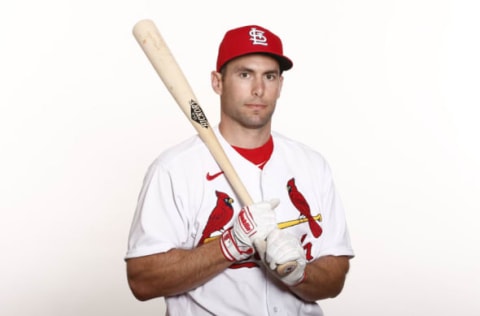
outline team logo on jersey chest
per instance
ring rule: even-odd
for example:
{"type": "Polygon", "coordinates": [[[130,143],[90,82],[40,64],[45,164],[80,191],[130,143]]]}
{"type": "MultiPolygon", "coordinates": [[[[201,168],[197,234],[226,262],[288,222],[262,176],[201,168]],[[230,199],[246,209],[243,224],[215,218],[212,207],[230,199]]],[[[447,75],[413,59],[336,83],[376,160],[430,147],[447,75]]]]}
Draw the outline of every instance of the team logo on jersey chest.
{"type": "MultiPolygon", "coordinates": [[[[281,230],[305,223],[308,224],[311,234],[314,238],[319,238],[323,231],[319,223],[322,222],[322,217],[320,213],[313,216],[309,204],[302,193],[299,190],[295,182],[295,178],[291,178],[287,183],[286,187],[291,202],[301,215],[297,218],[278,223],[277,225],[281,230]]],[[[226,225],[232,220],[234,215],[233,204],[234,200],[226,193],[220,191],[216,191],[217,201],[215,206],[212,211],[204,228],[199,244],[206,243],[218,238],[221,234],[221,233],[227,229],[226,225]]],[[[302,244],[305,239],[308,234],[302,235],[302,244]]],[[[242,223],[247,227],[248,221],[243,220],[242,223]]],[[[309,242],[304,247],[309,254],[308,246],[309,242]]]]}
{"type": "Polygon", "coordinates": [[[294,206],[300,213],[301,217],[307,219],[312,235],[316,238],[320,237],[322,233],[322,229],[321,227],[315,218],[311,213],[310,205],[302,194],[297,187],[295,182],[295,178],[291,178],[287,183],[287,189],[289,197],[291,201],[294,206]]]}
{"type": "Polygon", "coordinates": [[[230,222],[233,217],[234,213],[233,207],[232,205],[234,200],[226,193],[219,191],[215,192],[217,199],[216,204],[210,214],[205,227],[204,228],[199,244],[202,244],[211,240],[219,237],[219,235],[213,236],[214,233],[218,232],[222,233],[226,229],[226,225],[230,222]]]}

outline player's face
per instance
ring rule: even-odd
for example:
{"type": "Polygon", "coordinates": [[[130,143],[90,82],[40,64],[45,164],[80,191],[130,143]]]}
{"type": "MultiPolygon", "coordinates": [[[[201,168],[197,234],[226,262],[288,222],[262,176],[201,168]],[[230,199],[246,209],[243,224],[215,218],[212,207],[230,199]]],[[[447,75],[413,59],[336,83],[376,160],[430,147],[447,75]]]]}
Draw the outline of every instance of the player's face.
{"type": "Polygon", "coordinates": [[[254,54],[240,57],[233,60],[228,63],[221,77],[218,82],[218,89],[214,88],[221,97],[221,115],[222,125],[238,126],[249,129],[270,128],[271,122],[271,118],[275,110],[276,102],[280,95],[283,79],[280,73],[278,62],[273,58],[263,55],[254,54]]]}

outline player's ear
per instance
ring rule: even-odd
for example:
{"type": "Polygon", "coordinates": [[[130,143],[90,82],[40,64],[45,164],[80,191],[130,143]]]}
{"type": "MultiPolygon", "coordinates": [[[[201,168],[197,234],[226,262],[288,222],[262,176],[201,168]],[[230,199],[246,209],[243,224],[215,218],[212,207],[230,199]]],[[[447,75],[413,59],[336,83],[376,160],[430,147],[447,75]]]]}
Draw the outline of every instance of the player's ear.
{"type": "Polygon", "coordinates": [[[280,82],[278,91],[277,95],[277,99],[280,98],[281,92],[282,90],[284,77],[282,76],[280,76],[279,80],[280,82]]]}
{"type": "Polygon", "coordinates": [[[214,71],[212,71],[211,74],[211,85],[214,91],[219,95],[221,95],[222,91],[222,77],[221,73],[214,71]]]}

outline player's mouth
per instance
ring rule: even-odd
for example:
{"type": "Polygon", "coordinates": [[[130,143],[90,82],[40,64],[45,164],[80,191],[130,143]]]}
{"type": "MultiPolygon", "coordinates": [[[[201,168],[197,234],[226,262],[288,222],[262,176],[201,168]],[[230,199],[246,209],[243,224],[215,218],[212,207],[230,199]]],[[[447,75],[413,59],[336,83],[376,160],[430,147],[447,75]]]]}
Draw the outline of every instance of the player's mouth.
{"type": "Polygon", "coordinates": [[[259,110],[267,108],[267,105],[266,104],[252,103],[248,103],[244,105],[248,106],[247,107],[252,109],[259,110]]]}

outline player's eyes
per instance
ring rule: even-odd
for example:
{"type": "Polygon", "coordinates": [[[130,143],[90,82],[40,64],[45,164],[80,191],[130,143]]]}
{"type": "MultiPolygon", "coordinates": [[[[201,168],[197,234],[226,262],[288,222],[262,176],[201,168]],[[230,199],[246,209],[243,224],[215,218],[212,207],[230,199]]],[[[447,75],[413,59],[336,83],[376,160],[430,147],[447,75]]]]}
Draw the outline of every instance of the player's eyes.
{"type": "Polygon", "coordinates": [[[268,80],[275,80],[276,79],[276,75],[274,74],[267,74],[266,77],[268,80]]]}

